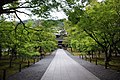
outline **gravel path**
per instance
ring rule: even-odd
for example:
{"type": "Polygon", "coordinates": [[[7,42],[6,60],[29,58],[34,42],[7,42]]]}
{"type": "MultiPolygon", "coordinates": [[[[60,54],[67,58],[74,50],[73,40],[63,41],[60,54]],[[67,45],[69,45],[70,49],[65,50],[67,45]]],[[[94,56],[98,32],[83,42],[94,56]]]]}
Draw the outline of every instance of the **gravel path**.
{"type": "Polygon", "coordinates": [[[41,79],[42,80],[101,80],[98,78],[82,66],[66,54],[64,50],[62,49],[58,49],[54,58],[47,69],[45,73],[41,79]]]}
{"type": "MultiPolygon", "coordinates": [[[[8,78],[7,80],[40,80],[43,75],[51,62],[53,59],[55,55],[56,51],[54,51],[53,54],[52,54],[49,56],[47,56],[43,59],[36,63],[32,65],[28,68],[24,69],[20,72],[13,75],[8,78]]],[[[77,56],[75,56],[71,55],[68,51],[65,51],[69,56],[85,68],[96,76],[101,80],[120,80],[120,73],[117,72],[113,70],[109,69],[105,69],[104,66],[98,65],[96,65],[87,61],[81,59],[77,56]]]]}
{"type": "Polygon", "coordinates": [[[32,65],[28,68],[24,69],[20,72],[13,75],[8,78],[7,80],[40,80],[43,75],[51,62],[53,59],[55,55],[56,51],[55,51],[49,56],[47,56],[38,62],[32,65]]]}
{"type": "Polygon", "coordinates": [[[77,56],[75,56],[71,55],[68,51],[65,52],[73,59],[85,68],[99,78],[99,79],[104,80],[120,80],[120,72],[115,71],[110,69],[105,69],[104,66],[98,65],[96,65],[87,61],[81,59],[77,56]]]}

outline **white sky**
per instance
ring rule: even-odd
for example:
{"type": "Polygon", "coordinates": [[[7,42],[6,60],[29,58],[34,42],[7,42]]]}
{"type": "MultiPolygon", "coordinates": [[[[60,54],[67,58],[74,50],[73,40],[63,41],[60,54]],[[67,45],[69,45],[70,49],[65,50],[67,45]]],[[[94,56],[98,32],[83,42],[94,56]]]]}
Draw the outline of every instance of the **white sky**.
{"type": "MultiPolygon", "coordinates": [[[[52,17],[56,17],[53,19],[60,19],[67,18],[67,17],[63,11],[58,12],[56,11],[51,13],[52,17]]],[[[18,13],[18,15],[21,19],[21,20],[34,19],[40,19],[40,18],[34,15],[31,17],[27,15],[26,15],[23,13],[18,13]]],[[[25,9],[18,9],[21,11],[25,12],[29,14],[31,14],[31,12],[25,9]]],[[[17,18],[14,20],[19,21],[17,18]]],[[[100,2],[104,0],[98,0],[100,2]]],[[[24,1],[26,0],[22,0],[20,1],[24,1]]]]}
{"type": "MultiPolygon", "coordinates": [[[[56,10],[55,12],[51,12],[52,17],[51,15],[52,19],[60,19],[67,18],[67,17],[63,11],[57,12],[56,10]]],[[[35,16],[37,15],[32,15],[31,17],[23,13],[17,13],[20,18],[22,21],[30,19],[40,19],[42,18],[35,16]]],[[[9,21],[14,20],[19,21],[19,19],[14,17],[14,14],[10,14],[9,16],[11,17],[7,19],[9,21]]],[[[19,9],[19,11],[22,11],[28,14],[31,14],[31,12],[25,9],[19,9]]]]}
{"type": "Polygon", "coordinates": [[[104,1],[102,0],[98,0],[98,2],[104,1]]]}
{"type": "MultiPolygon", "coordinates": [[[[67,17],[64,13],[63,11],[58,12],[56,11],[51,13],[52,17],[54,17],[58,19],[60,19],[67,18],[67,17]]],[[[20,15],[18,15],[22,20],[33,19],[40,19],[40,18],[34,15],[30,17],[31,16],[26,15],[23,13],[17,13],[20,15]]],[[[23,11],[27,13],[31,13],[31,12],[25,9],[23,9],[19,11],[23,11]]]]}

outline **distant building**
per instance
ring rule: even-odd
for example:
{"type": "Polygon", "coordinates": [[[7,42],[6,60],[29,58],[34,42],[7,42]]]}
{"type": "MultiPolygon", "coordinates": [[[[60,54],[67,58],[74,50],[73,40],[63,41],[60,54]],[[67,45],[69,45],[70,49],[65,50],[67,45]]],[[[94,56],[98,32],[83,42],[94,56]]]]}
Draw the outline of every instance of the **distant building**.
{"type": "Polygon", "coordinates": [[[67,36],[67,32],[64,30],[60,30],[59,32],[54,35],[56,35],[56,39],[58,42],[58,48],[64,48],[65,46],[63,43],[64,40],[65,39],[63,38],[67,36]]]}

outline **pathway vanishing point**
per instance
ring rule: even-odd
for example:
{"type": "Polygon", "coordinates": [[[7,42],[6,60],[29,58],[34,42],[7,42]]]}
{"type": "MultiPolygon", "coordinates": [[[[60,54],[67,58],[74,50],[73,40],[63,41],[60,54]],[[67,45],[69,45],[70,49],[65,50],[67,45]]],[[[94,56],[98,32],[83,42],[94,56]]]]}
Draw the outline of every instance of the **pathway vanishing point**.
{"type": "Polygon", "coordinates": [[[58,49],[54,58],[51,63],[47,69],[45,73],[41,79],[42,80],[101,80],[98,78],[86,69],[83,67],[78,63],[68,56],[63,49],[58,49]]]}

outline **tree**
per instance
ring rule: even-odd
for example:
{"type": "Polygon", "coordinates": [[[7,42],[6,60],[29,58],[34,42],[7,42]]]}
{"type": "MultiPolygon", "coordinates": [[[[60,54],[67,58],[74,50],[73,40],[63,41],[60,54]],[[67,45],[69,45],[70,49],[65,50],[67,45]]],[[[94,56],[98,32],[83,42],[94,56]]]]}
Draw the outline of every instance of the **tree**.
{"type": "MultiPolygon", "coordinates": [[[[94,41],[91,42],[94,42],[95,40],[95,44],[96,43],[104,50],[105,54],[105,65],[106,69],[108,64],[111,59],[112,53],[115,51],[119,52],[119,47],[117,45],[120,41],[120,36],[119,38],[120,33],[119,20],[120,16],[119,18],[119,5],[120,1],[118,0],[112,1],[114,0],[107,0],[102,2],[98,2],[95,0],[93,2],[92,0],[90,4],[85,6],[84,9],[78,6],[78,8],[73,8],[73,11],[70,12],[71,15],[69,17],[71,18],[69,18],[73,25],[72,28],[75,25],[79,25],[77,26],[76,26],[78,30],[75,29],[75,30],[70,33],[79,33],[79,35],[84,32],[88,35],[87,36],[91,37],[94,41]],[[77,14],[77,10],[79,14],[77,16],[73,16],[77,14]],[[79,18],[76,23],[76,18],[78,18],[79,16],[79,18]],[[81,12],[78,11],[80,10],[81,12]]],[[[78,40],[80,37],[76,36],[79,38],[77,38],[73,35],[72,39],[73,38],[74,38],[78,40]]],[[[86,44],[85,45],[90,45],[88,44],[87,43],[89,41],[88,39],[86,43],[85,40],[83,40],[86,44]]],[[[81,40],[78,42],[82,41],[82,38],[81,40]]],[[[87,46],[89,47],[91,46],[87,46]]]]}
{"type": "Polygon", "coordinates": [[[116,42],[117,44],[120,40],[119,41],[120,37],[118,36],[119,32],[120,31],[116,31],[120,29],[119,28],[118,25],[117,25],[119,21],[116,20],[120,20],[119,19],[118,15],[119,16],[115,8],[111,8],[113,9],[110,8],[115,6],[114,4],[117,2],[112,2],[112,0],[111,1],[107,1],[102,3],[94,2],[94,3],[93,7],[92,4],[89,8],[89,5],[87,9],[86,7],[86,11],[83,17],[81,19],[83,20],[81,20],[79,25],[82,26],[83,30],[92,38],[102,47],[105,53],[105,65],[107,69],[107,64],[109,64],[110,59],[111,61],[111,56],[113,55],[111,55],[114,50],[113,46],[116,46],[116,42]],[[112,4],[112,5],[109,4],[113,3],[112,4]]]}
{"type": "MultiPolygon", "coordinates": [[[[1,38],[0,43],[2,49],[9,49],[11,50],[10,54],[12,54],[11,59],[17,56],[18,55],[22,56],[23,55],[30,56],[35,55],[37,54],[38,56],[38,51],[36,50],[35,49],[40,46],[42,46],[43,47],[45,52],[50,52],[56,48],[56,42],[53,28],[53,26],[48,20],[48,23],[50,23],[45,26],[41,24],[42,25],[35,25],[36,22],[34,22],[31,20],[26,23],[24,23],[26,27],[25,27],[21,25],[17,22],[17,23],[15,22],[5,21],[1,23],[0,22],[1,26],[1,29],[0,27],[1,35],[0,33],[1,38]],[[48,26],[49,24],[49,28],[48,26]]],[[[44,23],[44,22],[45,21],[41,22],[44,23]]]]}

